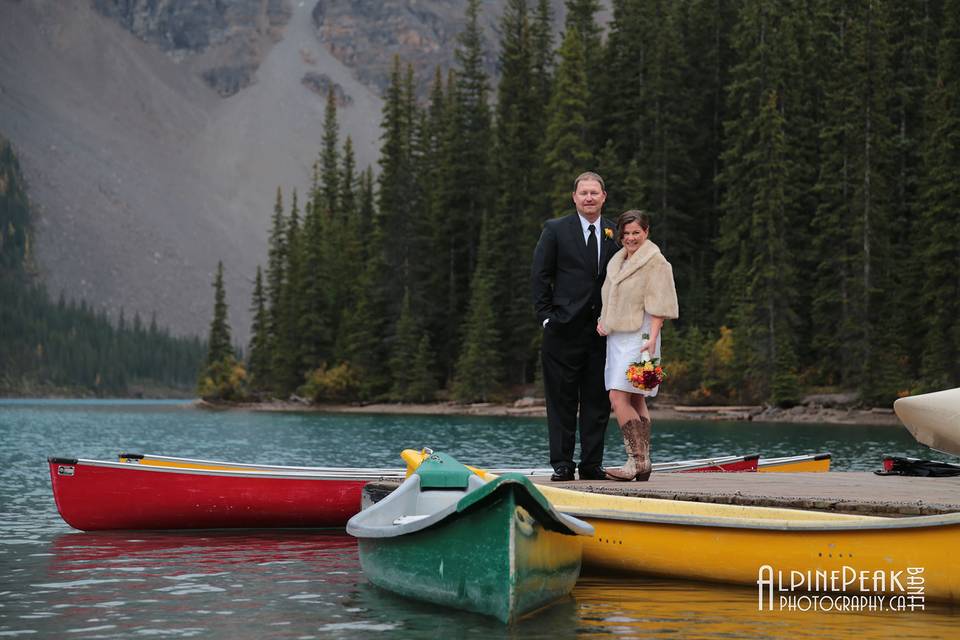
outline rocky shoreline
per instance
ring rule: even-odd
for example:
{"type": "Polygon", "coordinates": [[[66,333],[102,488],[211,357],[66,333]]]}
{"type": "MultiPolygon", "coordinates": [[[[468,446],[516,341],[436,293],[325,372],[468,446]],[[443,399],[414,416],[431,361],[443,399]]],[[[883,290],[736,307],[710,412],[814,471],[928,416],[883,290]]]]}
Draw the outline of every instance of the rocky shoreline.
{"type": "MultiPolygon", "coordinates": [[[[687,406],[662,403],[650,406],[653,420],[686,420],[844,424],[859,425],[900,426],[899,421],[891,408],[870,408],[834,407],[815,404],[806,404],[786,409],[764,406],[687,406]]],[[[212,403],[201,400],[194,401],[195,406],[208,409],[289,412],[313,412],[426,415],[545,417],[546,413],[543,398],[522,398],[511,404],[484,403],[464,404],[452,402],[442,402],[418,404],[384,403],[358,404],[315,404],[304,401],[275,401],[259,403],[212,403]]]]}

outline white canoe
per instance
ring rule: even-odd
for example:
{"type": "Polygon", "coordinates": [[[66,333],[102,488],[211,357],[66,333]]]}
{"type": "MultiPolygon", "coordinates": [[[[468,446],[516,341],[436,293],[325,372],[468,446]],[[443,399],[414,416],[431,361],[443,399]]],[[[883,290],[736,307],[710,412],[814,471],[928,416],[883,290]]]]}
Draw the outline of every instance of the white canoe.
{"type": "Polygon", "coordinates": [[[899,419],[918,442],[935,450],[960,456],[960,387],[937,392],[901,398],[894,402],[894,410],[899,419]]]}

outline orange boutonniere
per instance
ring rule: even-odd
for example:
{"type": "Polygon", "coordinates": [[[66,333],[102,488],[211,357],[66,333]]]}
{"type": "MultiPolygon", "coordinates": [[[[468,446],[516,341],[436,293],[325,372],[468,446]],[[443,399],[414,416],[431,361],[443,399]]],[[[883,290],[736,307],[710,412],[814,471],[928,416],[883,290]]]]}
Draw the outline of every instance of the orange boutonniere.
{"type": "Polygon", "coordinates": [[[605,238],[610,239],[612,239],[614,235],[613,230],[609,228],[605,228],[604,230],[604,234],[605,238]]]}

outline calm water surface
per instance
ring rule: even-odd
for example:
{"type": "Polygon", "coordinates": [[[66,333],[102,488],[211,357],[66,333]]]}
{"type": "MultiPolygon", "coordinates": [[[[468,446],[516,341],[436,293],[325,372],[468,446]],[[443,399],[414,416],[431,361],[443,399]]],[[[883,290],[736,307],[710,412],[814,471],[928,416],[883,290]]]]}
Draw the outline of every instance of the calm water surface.
{"type": "MultiPolygon", "coordinates": [[[[114,460],[120,450],[266,463],[358,466],[400,466],[399,450],[426,445],[482,466],[546,466],[546,427],[543,419],[202,412],[173,401],[0,401],[0,637],[130,638],[135,637],[273,638],[442,637],[503,638],[632,637],[848,637],[954,637],[960,624],[960,610],[928,604],[923,612],[870,614],[757,612],[757,593],[752,589],[624,577],[584,576],[568,599],[510,627],[476,616],[406,600],[369,586],[360,570],[355,543],[341,531],[77,532],[64,523],[55,510],[45,459],[50,455],[114,460]]],[[[766,456],[830,450],[836,470],[877,469],[882,454],[927,455],[901,427],[692,422],[659,422],[654,425],[654,459],[660,461],[733,453],[759,452],[766,456]]],[[[622,448],[614,423],[608,433],[609,464],[622,462],[622,448]]]]}

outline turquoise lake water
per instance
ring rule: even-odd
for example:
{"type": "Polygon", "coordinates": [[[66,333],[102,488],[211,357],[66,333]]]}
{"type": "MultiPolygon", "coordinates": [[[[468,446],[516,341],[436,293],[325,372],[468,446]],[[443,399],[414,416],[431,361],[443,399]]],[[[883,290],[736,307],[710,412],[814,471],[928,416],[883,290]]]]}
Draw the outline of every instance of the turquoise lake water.
{"type": "MultiPolygon", "coordinates": [[[[401,466],[399,450],[427,446],[481,466],[547,466],[546,428],[544,419],[200,411],[177,402],[130,401],[0,400],[0,637],[128,638],[143,637],[263,638],[454,637],[484,638],[667,637],[874,637],[896,635],[902,638],[954,637],[960,624],[960,610],[934,605],[912,613],[758,612],[755,589],[627,577],[584,576],[569,598],[509,628],[486,618],[405,600],[369,585],[360,571],[355,542],[341,531],[78,532],[60,520],[52,496],[45,458],[51,455],[112,460],[121,451],[280,464],[344,466],[401,466]]],[[[878,469],[883,453],[924,457],[930,454],[899,427],[661,421],[654,424],[653,450],[655,462],[753,451],[768,456],[830,451],[835,471],[878,469]]],[[[606,464],[622,463],[622,446],[614,423],[610,423],[606,464]]]]}

